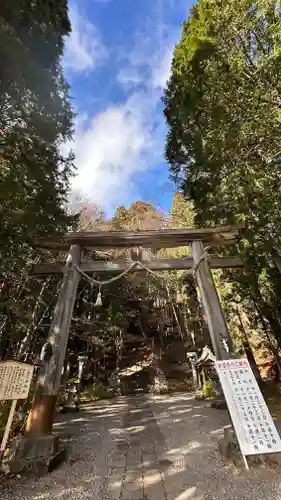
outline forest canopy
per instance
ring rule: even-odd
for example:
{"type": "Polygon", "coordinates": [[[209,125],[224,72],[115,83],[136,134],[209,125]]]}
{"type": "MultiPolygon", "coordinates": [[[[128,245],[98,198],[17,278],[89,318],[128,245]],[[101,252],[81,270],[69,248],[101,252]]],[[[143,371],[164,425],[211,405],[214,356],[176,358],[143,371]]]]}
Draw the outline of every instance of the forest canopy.
{"type": "Polygon", "coordinates": [[[232,271],[224,276],[233,283],[230,289],[224,288],[224,294],[228,295],[226,305],[229,310],[233,301],[246,312],[253,307],[263,323],[264,328],[269,328],[280,348],[281,342],[281,282],[279,252],[281,239],[280,198],[280,145],[281,125],[280,121],[281,93],[281,17],[280,2],[275,0],[232,0],[228,2],[217,0],[199,0],[192,8],[183,26],[181,40],[175,48],[171,76],[164,95],[164,111],[168,126],[166,145],[166,157],[170,167],[170,171],[178,187],[185,197],[193,203],[195,214],[194,222],[198,226],[211,226],[247,222],[247,235],[243,242],[236,247],[236,253],[241,256],[245,264],[244,272],[232,271]]]}

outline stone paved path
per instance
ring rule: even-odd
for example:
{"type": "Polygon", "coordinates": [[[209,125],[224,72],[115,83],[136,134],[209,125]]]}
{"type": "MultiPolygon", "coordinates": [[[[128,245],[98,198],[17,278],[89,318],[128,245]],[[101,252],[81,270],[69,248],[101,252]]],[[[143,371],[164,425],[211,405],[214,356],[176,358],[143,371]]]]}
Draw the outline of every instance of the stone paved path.
{"type": "Polygon", "coordinates": [[[226,412],[211,409],[201,402],[194,401],[191,395],[178,394],[169,396],[138,396],[130,398],[120,398],[87,406],[77,415],[60,416],[55,429],[62,435],[70,447],[69,461],[51,474],[38,479],[30,478],[20,478],[11,481],[5,486],[1,488],[0,495],[1,500],[100,500],[258,500],[281,500],[281,477],[280,470],[257,468],[248,473],[236,468],[224,460],[218,453],[216,439],[222,433],[224,425],[228,423],[226,412]]]}

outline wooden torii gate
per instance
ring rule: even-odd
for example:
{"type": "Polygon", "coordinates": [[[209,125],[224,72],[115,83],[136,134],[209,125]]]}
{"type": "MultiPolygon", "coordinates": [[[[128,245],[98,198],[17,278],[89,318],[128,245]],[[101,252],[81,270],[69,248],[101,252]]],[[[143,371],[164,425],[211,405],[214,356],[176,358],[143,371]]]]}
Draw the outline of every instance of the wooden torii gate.
{"type": "MultiPolygon", "coordinates": [[[[48,237],[37,241],[34,247],[58,251],[69,251],[65,264],[60,263],[50,264],[34,264],[31,271],[33,275],[42,276],[63,273],[62,283],[55,308],[47,342],[43,347],[41,357],[42,365],[39,371],[35,396],[28,420],[26,431],[26,436],[37,437],[43,437],[51,433],[55,410],[56,400],[60,385],[60,380],[66,352],[69,332],[80,274],[76,266],[88,274],[104,271],[113,272],[120,272],[128,268],[128,261],[117,260],[112,262],[83,260],[83,255],[88,249],[125,248],[140,247],[157,249],[190,246],[192,256],[181,259],[160,260],[156,259],[144,262],[146,267],[152,270],[164,270],[195,269],[198,284],[214,350],[217,359],[226,359],[232,355],[233,351],[231,338],[210,269],[234,267],[242,269],[243,263],[239,257],[213,257],[207,258],[205,248],[236,243],[242,236],[245,229],[244,225],[214,228],[198,229],[167,229],[155,231],[120,232],[107,232],[71,233],[61,236],[48,237]]],[[[143,270],[142,266],[135,266],[134,271],[143,270]]]]}

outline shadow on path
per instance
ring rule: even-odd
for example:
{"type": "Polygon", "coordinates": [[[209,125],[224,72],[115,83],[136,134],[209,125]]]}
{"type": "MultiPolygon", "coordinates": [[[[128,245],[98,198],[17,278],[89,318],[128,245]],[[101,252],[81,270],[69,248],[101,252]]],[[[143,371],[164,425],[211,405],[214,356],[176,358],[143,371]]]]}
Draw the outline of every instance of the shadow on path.
{"type": "Polygon", "coordinates": [[[176,395],[122,397],[85,406],[79,414],[59,415],[55,428],[69,448],[69,460],[53,473],[40,478],[18,478],[10,481],[1,489],[0,498],[4,500],[48,500],[52,498],[60,500],[157,500],[245,500],[281,500],[281,484],[280,471],[260,468],[254,469],[248,473],[236,468],[221,457],[218,451],[217,438],[223,431],[223,427],[228,423],[228,416],[226,412],[209,408],[205,403],[195,401],[190,394],[174,394],[176,395]]]}

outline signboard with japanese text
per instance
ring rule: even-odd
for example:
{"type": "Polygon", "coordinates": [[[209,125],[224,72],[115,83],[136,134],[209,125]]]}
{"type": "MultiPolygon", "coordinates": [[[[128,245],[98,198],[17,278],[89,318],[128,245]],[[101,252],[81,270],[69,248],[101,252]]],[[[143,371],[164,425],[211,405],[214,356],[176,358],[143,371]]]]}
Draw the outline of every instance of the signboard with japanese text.
{"type": "Polygon", "coordinates": [[[253,373],[248,360],[244,359],[233,359],[216,362],[216,367],[220,381],[242,453],[246,456],[251,455],[281,452],[281,440],[268,409],[256,380],[253,373]]]}
{"type": "Polygon", "coordinates": [[[28,396],[34,370],[34,366],[27,364],[14,361],[9,361],[5,362],[0,362],[0,400],[9,400],[26,399],[28,396]]]}

